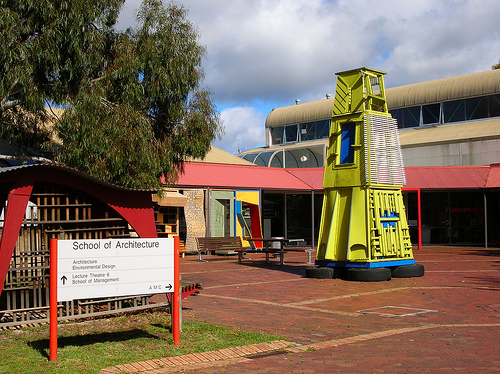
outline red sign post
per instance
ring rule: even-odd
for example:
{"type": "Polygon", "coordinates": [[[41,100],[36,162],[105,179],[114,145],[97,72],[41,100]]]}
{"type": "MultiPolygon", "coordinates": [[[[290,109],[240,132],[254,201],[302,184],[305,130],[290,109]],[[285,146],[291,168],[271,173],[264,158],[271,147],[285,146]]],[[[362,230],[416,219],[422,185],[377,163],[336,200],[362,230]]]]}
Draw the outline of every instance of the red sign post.
{"type": "Polygon", "coordinates": [[[50,239],[50,293],[49,297],[50,307],[49,311],[50,315],[49,320],[50,326],[49,351],[49,360],[53,361],[57,360],[57,312],[58,314],[57,298],[57,239],[50,239]]]}
{"type": "Polygon", "coordinates": [[[172,301],[172,326],[174,345],[177,346],[180,344],[180,299],[181,295],[180,290],[180,284],[179,261],[179,238],[177,235],[174,239],[174,289],[172,301]]]}

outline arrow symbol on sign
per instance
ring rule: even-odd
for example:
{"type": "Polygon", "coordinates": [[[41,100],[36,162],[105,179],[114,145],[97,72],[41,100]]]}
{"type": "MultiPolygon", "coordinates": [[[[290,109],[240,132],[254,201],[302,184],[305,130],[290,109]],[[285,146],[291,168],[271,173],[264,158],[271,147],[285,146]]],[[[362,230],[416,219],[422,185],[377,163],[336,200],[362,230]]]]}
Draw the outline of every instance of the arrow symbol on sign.
{"type": "Polygon", "coordinates": [[[63,275],[61,279],[63,284],[64,286],[67,279],[67,277],[63,275]]]}
{"type": "Polygon", "coordinates": [[[172,285],[170,284],[164,288],[167,288],[165,289],[171,290],[172,289],[172,285]]]}

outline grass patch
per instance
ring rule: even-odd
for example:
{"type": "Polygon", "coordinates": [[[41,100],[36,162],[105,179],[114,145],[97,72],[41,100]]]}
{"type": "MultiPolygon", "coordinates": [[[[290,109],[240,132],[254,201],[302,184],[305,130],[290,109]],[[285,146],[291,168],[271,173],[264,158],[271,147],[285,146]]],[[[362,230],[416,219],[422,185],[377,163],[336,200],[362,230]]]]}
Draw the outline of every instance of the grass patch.
{"type": "Polygon", "coordinates": [[[170,315],[161,311],[145,312],[74,323],[60,323],[58,329],[58,360],[53,362],[48,361],[49,353],[49,326],[27,327],[20,330],[0,331],[0,373],[46,374],[51,373],[69,374],[74,373],[97,373],[103,368],[116,365],[191,353],[203,352],[244,345],[277,340],[281,337],[247,332],[196,321],[183,321],[183,330],[180,336],[180,345],[176,347],[173,344],[170,315]]]}

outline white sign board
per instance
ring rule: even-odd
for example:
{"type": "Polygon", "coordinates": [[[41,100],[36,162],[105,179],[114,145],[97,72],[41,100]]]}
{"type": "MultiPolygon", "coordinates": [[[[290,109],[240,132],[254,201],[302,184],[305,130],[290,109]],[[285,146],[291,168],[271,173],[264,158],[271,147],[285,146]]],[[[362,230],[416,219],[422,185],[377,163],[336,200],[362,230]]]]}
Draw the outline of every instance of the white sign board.
{"type": "Polygon", "coordinates": [[[174,238],[156,238],[152,239],[130,238],[125,239],[71,240],[58,240],[58,294],[57,301],[63,301],[107,297],[173,292],[174,280],[174,238]]]}

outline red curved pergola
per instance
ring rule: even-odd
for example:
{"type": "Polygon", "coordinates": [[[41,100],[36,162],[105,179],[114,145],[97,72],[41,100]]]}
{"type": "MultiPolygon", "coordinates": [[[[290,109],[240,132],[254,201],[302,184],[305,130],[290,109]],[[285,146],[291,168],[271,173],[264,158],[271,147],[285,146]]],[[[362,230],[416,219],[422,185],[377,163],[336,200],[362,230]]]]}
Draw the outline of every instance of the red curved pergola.
{"type": "Polygon", "coordinates": [[[70,168],[47,164],[43,165],[39,164],[4,168],[0,168],[0,185],[11,185],[7,198],[7,206],[4,216],[4,224],[0,241],[0,294],[3,289],[4,281],[6,277],[28,203],[34,187],[38,183],[46,183],[57,184],[81,191],[103,202],[116,211],[125,220],[130,224],[141,238],[157,238],[151,190],[135,190],[123,188],[103,182],[70,168]]]}

